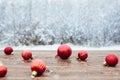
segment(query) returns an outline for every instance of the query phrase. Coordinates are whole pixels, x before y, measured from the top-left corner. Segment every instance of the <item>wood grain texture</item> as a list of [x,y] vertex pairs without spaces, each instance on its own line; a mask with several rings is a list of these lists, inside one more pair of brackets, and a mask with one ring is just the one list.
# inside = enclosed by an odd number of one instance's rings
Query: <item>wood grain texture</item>
[[31,62],[26,62],[22,60],[21,54],[22,50],[17,50],[12,53],[15,55],[5,55],[1,49],[0,52],[0,59],[4,64],[4,65],[8,67],[8,72],[6,76],[2,78],[0,78],[0,80],[120,80],[120,63],[115,67],[107,67],[103,66],[103,62],[105,58],[106,55],[110,53],[115,53],[120,59],[120,51],[114,50],[109,51],[111,50],[88,50],[88,57],[86,62],[84,61],[80,61],[76,60],[77,54],[78,51],[73,51],[71,57],[69,59],[65,60],[60,59],[59,57],[55,59],[56,51],[42,51],[34,50],[32,51],[34,60],[35,59],[38,58],[44,60],[47,66],[47,69],[51,70],[49,71],[51,72],[46,72],[41,76],[37,77],[33,79],[29,76],[31,76],[31,72],[30,67]]

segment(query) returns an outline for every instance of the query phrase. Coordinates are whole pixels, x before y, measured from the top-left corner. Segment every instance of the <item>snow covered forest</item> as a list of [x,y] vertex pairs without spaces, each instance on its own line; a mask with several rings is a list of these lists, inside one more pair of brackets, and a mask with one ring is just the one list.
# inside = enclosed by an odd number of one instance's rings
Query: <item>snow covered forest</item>
[[34,45],[49,45],[65,43],[71,43],[76,45],[98,47],[105,46],[120,45],[120,0],[0,0],[0,45],[12,45],[16,46],[23,45],[29,45],[27,46]]

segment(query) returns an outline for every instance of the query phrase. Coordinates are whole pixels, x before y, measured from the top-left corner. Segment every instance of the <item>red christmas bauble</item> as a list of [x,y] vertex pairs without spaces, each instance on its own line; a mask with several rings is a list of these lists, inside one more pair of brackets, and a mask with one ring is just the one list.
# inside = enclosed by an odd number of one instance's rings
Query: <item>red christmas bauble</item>
[[87,51],[83,50],[82,50],[78,52],[78,58],[82,60],[86,60],[88,56],[88,55]]
[[64,45],[59,46],[57,52],[57,54],[60,58],[65,59],[69,58],[70,57],[72,53],[72,48],[71,50],[70,46],[64,44]]
[[105,60],[107,65],[112,66],[114,66],[118,64],[118,57],[117,56],[113,54],[110,54],[106,56]]
[[7,67],[4,66],[0,66],[0,77],[4,77],[7,73]]
[[[33,71],[37,72],[37,75],[41,75],[45,72],[46,68],[46,66],[45,62],[44,62],[40,59],[36,59],[32,61],[31,65],[31,69],[32,73]],[[36,75],[35,74],[35,76],[36,76]]]
[[24,50],[26,51],[23,51],[21,55],[24,60],[27,60],[32,59],[32,52],[28,50]]
[[13,48],[9,46],[7,46],[6,48],[5,46],[4,52],[6,55],[10,55],[13,51]]

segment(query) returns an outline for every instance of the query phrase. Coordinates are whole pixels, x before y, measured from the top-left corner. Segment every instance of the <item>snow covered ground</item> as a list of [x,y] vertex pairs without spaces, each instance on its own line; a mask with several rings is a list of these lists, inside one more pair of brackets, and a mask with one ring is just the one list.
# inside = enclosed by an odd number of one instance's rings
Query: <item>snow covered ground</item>
[[[16,50],[57,50],[60,45],[61,44],[56,44],[54,45],[46,45],[32,46],[19,46],[17,47],[13,46],[13,49]],[[100,48],[94,47],[87,47],[83,46],[85,47],[82,46],[70,44],[66,44],[69,45],[72,49],[73,50],[120,50],[120,45],[115,46],[103,47],[98,47]],[[4,48],[5,47],[1,47],[0,50],[3,50]]]

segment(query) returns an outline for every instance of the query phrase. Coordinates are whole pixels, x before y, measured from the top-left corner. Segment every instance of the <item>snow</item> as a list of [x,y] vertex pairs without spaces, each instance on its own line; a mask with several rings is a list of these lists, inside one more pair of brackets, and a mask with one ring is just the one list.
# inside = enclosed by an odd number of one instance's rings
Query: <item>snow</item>
[[[35,45],[31,47],[31,49],[35,46],[35,48],[40,47],[41,48],[46,47],[51,45],[55,45],[58,43],[68,43],[79,44],[79,46],[77,47],[83,48],[80,46],[91,47],[98,47],[107,46],[120,45],[120,1],[116,0],[0,0],[0,46],[3,45],[9,45],[16,46],[27,45],[21,47],[28,47],[26,46]],[[46,46],[38,46],[36,47],[36,45],[48,45]],[[54,46],[53,48],[51,47],[50,49],[54,49]]]
[[[13,46],[14,51],[15,50],[57,50],[60,45],[59,44],[55,44],[53,45],[47,45],[33,46],[17,46],[19,47]],[[66,44],[70,46],[72,50],[120,50],[120,45],[116,46],[102,47],[97,48],[95,47],[85,47],[77,45],[70,44]],[[6,47],[1,47],[0,50],[2,50]]]

